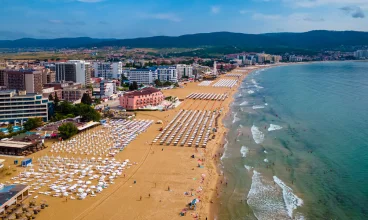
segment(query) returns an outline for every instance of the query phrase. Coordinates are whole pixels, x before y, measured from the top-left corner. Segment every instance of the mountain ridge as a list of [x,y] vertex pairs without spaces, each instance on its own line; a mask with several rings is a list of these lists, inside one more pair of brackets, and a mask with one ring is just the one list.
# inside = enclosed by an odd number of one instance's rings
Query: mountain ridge
[[145,48],[168,48],[172,47],[183,48],[187,48],[213,46],[217,47],[222,46],[230,46],[248,48],[271,48],[284,47],[310,49],[331,49],[343,46],[351,47],[353,46],[368,45],[368,32],[356,31],[337,31],[316,30],[312,31],[296,33],[290,32],[254,34],[227,32],[226,31],[220,32],[189,34],[178,36],[161,36],[145,37],[126,39],[101,39],[86,37],[67,38],[45,39],[25,38],[14,40],[0,40],[0,48],[57,48],[100,47],[109,46]]

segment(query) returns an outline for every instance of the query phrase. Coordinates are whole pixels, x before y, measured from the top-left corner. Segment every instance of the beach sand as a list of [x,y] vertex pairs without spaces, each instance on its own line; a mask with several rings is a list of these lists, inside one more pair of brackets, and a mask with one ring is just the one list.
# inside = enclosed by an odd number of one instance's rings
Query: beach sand
[[[182,88],[163,91],[166,96],[174,96],[183,99],[192,92],[211,93],[228,93],[229,97],[223,101],[185,100],[176,109],[162,112],[156,111],[152,112],[142,111],[137,112],[137,119],[163,120],[164,124],[152,124],[147,131],[139,135],[137,139],[133,141],[121,152],[114,157],[121,161],[127,159],[138,164],[125,171],[125,177],[121,176],[116,179],[114,184],[95,197],[88,197],[84,200],[67,200],[43,195],[39,195],[37,201],[46,200],[50,206],[37,215],[37,220],[86,219],[90,220],[99,219],[190,219],[197,215],[202,219],[213,219],[216,212],[217,196],[219,184],[219,174],[218,165],[224,134],[226,130],[222,124],[223,117],[227,114],[234,95],[246,74],[255,69],[248,69],[239,80],[238,84],[232,88],[218,88],[210,86],[198,86],[198,82],[189,83]],[[218,128],[215,139],[209,141],[206,148],[185,147],[151,144],[152,140],[160,133],[159,129],[167,124],[177,114],[180,109],[203,110],[223,110],[218,120]],[[194,197],[201,199],[196,210],[187,212],[186,216],[179,216],[179,214]],[[34,160],[46,154],[51,155],[48,148],[30,156]],[[197,160],[204,158],[203,168],[199,168]],[[7,161],[6,167],[12,162],[14,158],[4,157]],[[17,172],[11,175],[2,177],[1,182],[6,181]],[[11,165],[11,169],[21,171],[24,169]],[[206,176],[204,182],[200,183],[202,174]],[[200,187],[204,188],[200,193],[195,192]],[[222,78],[236,79],[233,77],[220,76]],[[189,196],[193,189],[194,196]],[[187,191],[189,195],[183,195]],[[195,158],[190,157],[194,154]]]

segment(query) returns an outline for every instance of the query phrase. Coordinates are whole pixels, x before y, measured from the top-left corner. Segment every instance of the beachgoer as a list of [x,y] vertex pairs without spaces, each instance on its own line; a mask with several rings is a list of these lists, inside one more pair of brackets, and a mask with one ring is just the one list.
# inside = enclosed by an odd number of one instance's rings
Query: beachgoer
[[148,194],[149,199],[150,198],[150,194]]
[[168,185],[168,191],[170,191],[170,187]]
[[142,196],[140,196],[140,202],[142,200]]

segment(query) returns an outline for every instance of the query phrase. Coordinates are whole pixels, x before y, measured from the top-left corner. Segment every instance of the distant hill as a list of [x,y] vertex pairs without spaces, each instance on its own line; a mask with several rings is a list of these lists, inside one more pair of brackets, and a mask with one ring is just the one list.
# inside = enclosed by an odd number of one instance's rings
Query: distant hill
[[244,48],[288,48],[311,49],[317,50],[320,49],[331,49],[343,47],[349,47],[363,45],[368,45],[368,32],[346,31],[325,31],[313,31],[302,33],[278,33],[256,34],[249,34],[225,32],[204,33],[185,35],[175,37],[161,36],[130,39],[95,39],[86,37],[74,38],[42,39],[35,39],[27,38],[10,41],[11,40],[0,41],[0,48],[29,48],[33,47],[50,48],[58,48],[93,47],[116,46],[121,46],[141,48],[163,48],[167,47],[188,48],[209,46],[220,47],[228,46]]

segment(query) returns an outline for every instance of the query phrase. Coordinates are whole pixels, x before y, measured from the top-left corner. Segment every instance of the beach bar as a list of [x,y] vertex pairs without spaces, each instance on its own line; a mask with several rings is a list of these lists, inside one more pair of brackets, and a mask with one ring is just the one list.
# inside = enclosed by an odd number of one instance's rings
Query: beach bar
[[28,197],[29,190],[29,186],[25,185],[5,185],[1,184],[0,187],[0,213],[3,214],[13,205],[15,205],[19,204],[25,199]]
[[41,145],[43,144],[37,141],[26,141],[6,140],[1,140],[0,143],[0,154],[9,155],[21,156],[25,156],[37,151],[41,149]]

